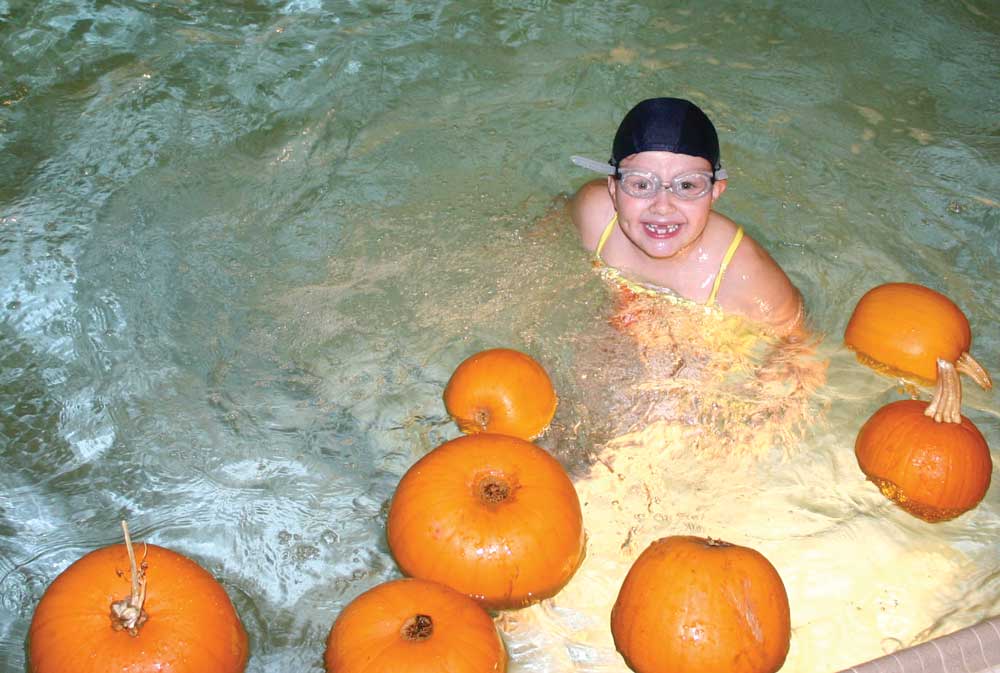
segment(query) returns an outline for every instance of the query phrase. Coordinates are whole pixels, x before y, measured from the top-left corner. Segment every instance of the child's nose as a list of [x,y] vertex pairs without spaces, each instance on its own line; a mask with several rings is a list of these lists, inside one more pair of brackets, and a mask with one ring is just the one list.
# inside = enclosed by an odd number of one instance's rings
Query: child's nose
[[674,196],[672,192],[661,188],[657,192],[650,207],[659,212],[673,212],[675,209]]

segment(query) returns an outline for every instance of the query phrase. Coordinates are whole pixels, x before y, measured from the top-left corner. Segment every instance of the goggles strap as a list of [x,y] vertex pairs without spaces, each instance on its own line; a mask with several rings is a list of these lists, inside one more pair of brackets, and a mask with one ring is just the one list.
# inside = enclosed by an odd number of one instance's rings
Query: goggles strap
[[581,156],[573,155],[570,160],[575,164],[584,168],[606,175],[617,175],[618,171],[617,167],[610,164],[601,162]]

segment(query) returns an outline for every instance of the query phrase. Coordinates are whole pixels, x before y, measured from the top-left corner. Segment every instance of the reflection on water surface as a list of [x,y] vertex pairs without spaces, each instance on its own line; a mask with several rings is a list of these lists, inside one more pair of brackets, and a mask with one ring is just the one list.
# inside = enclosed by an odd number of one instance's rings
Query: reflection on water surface
[[[629,560],[653,537],[678,532],[708,534],[757,547],[776,564],[790,590],[794,635],[786,671],[833,670],[998,614],[997,557],[1000,497],[995,486],[975,512],[932,527],[892,507],[857,471],[851,446],[860,421],[899,394],[894,383],[858,365],[839,343],[852,304],[868,288],[893,279],[923,283],[948,294],[971,318],[976,358],[1000,372],[997,320],[997,148],[987,110],[997,88],[997,21],[977,2],[812,5],[723,3],[710,12],[633,2],[325,2],[305,0],[161,3],[0,1],[0,359],[0,456],[0,658],[23,670],[24,641],[34,603],[55,575],[86,551],[118,540],[118,519],[128,518],[135,536],[191,555],[224,582],[252,636],[251,671],[320,670],[323,641],[338,610],[361,591],[398,575],[383,538],[386,507],[398,479],[417,457],[456,434],[439,398],[453,366],[478,349],[501,345],[529,351],[548,367],[562,399],[554,426],[541,442],[571,469],[584,505],[591,550],[579,574],[555,601],[500,617],[516,670],[622,670],[603,617]],[[719,207],[767,246],[803,291],[821,341],[815,358],[829,363],[825,384],[783,407],[796,433],[768,435],[717,410],[774,398],[740,387],[742,372],[697,389],[697,343],[686,338],[646,360],[608,323],[615,306],[572,235],[558,199],[583,181],[568,155],[603,156],[622,111],[649,94],[690,96],[717,120],[731,185]],[[967,387],[965,412],[996,448],[1000,415],[995,395]],[[680,379],[654,376],[680,353],[693,364]],[[757,444],[749,462],[719,448],[750,438]],[[713,397],[714,406],[695,405],[694,393]]]

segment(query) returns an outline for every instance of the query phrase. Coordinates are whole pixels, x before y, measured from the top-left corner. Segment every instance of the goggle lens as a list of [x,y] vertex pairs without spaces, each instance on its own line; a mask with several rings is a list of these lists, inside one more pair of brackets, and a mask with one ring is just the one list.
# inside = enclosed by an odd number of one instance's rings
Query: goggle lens
[[694,172],[678,175],[671,179],[669,186],[664,186],[658,176],[652,173],[632,171],[620,171],[618,178],[624,191],[635,198],[648,199],[654,198],[661,188],[671,192],[678,198],[685,200],[693,200],[703,197],[711,190],[713,181],[710,173]]

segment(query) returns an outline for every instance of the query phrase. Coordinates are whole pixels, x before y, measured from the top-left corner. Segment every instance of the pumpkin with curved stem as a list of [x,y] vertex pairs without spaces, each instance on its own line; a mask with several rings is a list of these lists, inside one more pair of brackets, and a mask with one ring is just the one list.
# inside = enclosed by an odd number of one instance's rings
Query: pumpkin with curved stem
[[541,365],[527,354],[512,349],[498,348],[479,352],[469,357],[456,368],[444,390],[445,408],[464,434],[484,432],[510,435],[528,440],[534,439],[546,429],[554,416],[558,400],[549,376]]
[[[953,365],[942,360],[938,365],[942,369],[934,398],[930,403],[917,400],[900,400],[883,406],[863,425],[856,439],[855,450],[859,467],[883,494],[911,514],[928,522],[942,521],[954,518],[976,506],[986,494],[991,481],[992,461],[988,445],[976,426],[957,411],[961,397],[955,397],[944,382],[950,375],[943,373]],[[933,410],[938,408],[947,420],[939,423]]]
[[968,320],[962,311],[947,297],[927,287],[910,283],[888,283],[869,290],[859,301],[845,329],[844,343],[854,351],[861,362],[887,374],[913,380],[921,384],[937,382],[937,360],[942,359],[955,365],[958,371],[971,377],[984,389],[992,388],[992,381],[988,373],[969,353],[972,338]]
[[194,673],[238,673],[244,670],[248,659],[248,637],[226,592],[210,574],[193,561],[180,554],[155,545],[144,545],[138,562],[124,521],[125,544],[102,548],[85,555],[63,571],[45,591],[35,611],[28,633],[29,673],[53,673],[107,671]]
[[383,583],[361,594],[345,607],[335,621],[328,636],[324,658],[326,671],[333,673],[502,673],[506,670],[507,655],[502,641],[489,614],[471,598],[439,583],[408,578]]
[[569,477],[555,458],[530,442],[510,436],[484,433],[460,437],[442,444],[415,463],[402,478],[391,502],[387,524],[388,543],[396,562],[406,575],[443,583],[471,596],[490,609],[518,608],[554,595],[568,582],[582,561],[585,543],[579,499]]
[[756,550],[716,540],[692,536],[669,536],[653,542],[634,562],[624,581],[611,613],[611,629],[615,644],[630,668],[638,673],[773,673],[782,667],[790,646],[790,616],[787,596],[783,583],[773,565]]

